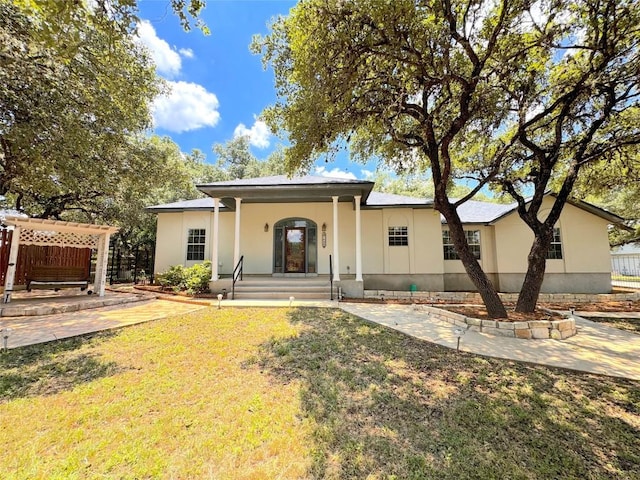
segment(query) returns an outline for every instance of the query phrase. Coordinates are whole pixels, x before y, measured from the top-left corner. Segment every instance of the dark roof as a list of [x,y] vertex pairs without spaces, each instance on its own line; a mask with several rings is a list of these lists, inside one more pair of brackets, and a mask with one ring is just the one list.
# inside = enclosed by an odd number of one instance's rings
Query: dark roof
[[[483,202],[469,200],[458,207],[458,213],[461,219],[462,223],[474,224],[491,224],[516,211],[518,203],[502,204]],[[623,223],[624,219],[616,215],[582,200],[574,199],[569,199],[567,203],[606,220],[612,224],[620,225],[626,228]],[[441,216],[442,223],[446,223],[446,220]],[[526,199],[527,204],[531,199]],[[548,195],[555,196],[552,193]]]
[[[462,223],[478,223],[482,224],[491,223],[501,217],[515,210],[517,206],[517,203],[507,204],[501,204],[469,200],[458,207],[457,211]],[[441,220],[443,224],[447,222],[441,214]]]
[[[171,203],[152,206],[145,208],[148,210],[155,213],[162,213],[200,210],[211,211],[214,207],[214,200],[210,197],[196,199],[179,201]],[[221,210],[225,208],[221,206]]]
[[[333,196],[340,196],[342,201],[353,201],[353,195],[361,195],[362,207],[371,209],[389,207],[433,208],[433,200],[372,191],[375,182],[362,180],[308,175],[300,177],[289,177],[282,175],[218,182],[196,185],[201,190],[210,197],[147,207],[150,212],[174,212],[213,209],[213,197],[221,199],[221,210],[233,210],[235,206],[234,197],[241,197],[244,203],[265,203],[327,201]],[[517,203],[503,204],[470,200],[458,207],[458,212],[463,224],[491,224],[516,211]],[[567,202],[572,205],[602,218],[613,224],[622,225],[622,218],[584,201],[572,199]],[[446,223],[445,219],[441,216],[442,223]]]
[[235,209],[235,197],[242,198],[243,203],[280,203],[285,202],[292,203],[326,201],[336,196],[342,201],[353,201],[353,196],[360,196],[362,205],[366,205],[366,201],[375,182],[354,179],[317,176],[289,177],[282,175],[274,176],[218,182],[197,185],[198,189],[207,195],[214,198],[220,198],[222,203],[230,209]]
[[362,180],[334,177],[317,176],[309,175],[289,178],[287,175],[280,175],[276,176],[272,176],[253,178],[239,179],[227,181],[223,181],[197,185],[198,188],[205,187],[233,187],[256,186],[271,186],[312,185],[325,184],[323,185],[342,184],[372,184],[374,183]]
[[398,195],[394,194],[371,191],[366,203],[366,207],[401,207],[403,206],[432,208],[433,202],[431,199]]

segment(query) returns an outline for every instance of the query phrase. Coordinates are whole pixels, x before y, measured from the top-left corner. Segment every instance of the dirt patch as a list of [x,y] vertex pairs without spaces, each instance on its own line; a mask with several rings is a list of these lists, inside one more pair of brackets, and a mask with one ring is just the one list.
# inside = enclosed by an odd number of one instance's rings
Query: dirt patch
[[606,302],[588,303],[549,303],[539,304],[543,307],[554,310],[568,310],[572,308],[576,311],[595,312],[640,312],[640,301],[604,301]]
[[[505,321],[520,322],[542,320],[561,320],[564,318],[559,315],[551,315],[547,312],[537,308],[533,313],[522,313],[513,311],[513,306],[506,306],[507,308],[508,319],[499,319]],[[490,319],[484,306],[480,305],[462,305],[458,306],[442,306],[441,308],[473,318],[484,319]]]

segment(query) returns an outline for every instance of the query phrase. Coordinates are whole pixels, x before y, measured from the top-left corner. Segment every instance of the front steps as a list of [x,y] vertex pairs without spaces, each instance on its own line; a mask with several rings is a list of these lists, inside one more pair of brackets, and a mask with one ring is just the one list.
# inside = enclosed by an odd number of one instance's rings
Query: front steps
[[[292,296],[298,299],[330,300],[331,295],[329,278],[325,276],[311,277],[253,277],[245,276],[242,281],[237,281],[235,287],[235,299],[250,300],[262,300],[283,299],[287,300]],[[334,294],[337,290],[334,285]]]

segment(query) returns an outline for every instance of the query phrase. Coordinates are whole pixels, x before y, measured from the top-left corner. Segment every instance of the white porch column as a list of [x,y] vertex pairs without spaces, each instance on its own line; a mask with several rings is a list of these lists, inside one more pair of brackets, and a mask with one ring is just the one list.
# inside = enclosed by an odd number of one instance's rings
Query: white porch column
[[106,279],[110,233],[107,233],[100,235],[98,242],[96,265],[94,284],[94,289],[98,296],[102,297],[105,295]]
[[219,278],[219,212],[219,205],[220,199],[214,197],[214,210],[213,221],[211,239],[211,260],[212,272],[211,281],[217,281]]
[[339,266],[339,236],[338,213],[338,202],[339,196],[332,196],[333,204],[333,266],[334,272],[333,281],[340,281]]
[[354,196],[355,206],[355,218],[356,240],[356,281],[363,281],[362,274],[362,257],[361,234],[361,210],[360,205],[361,199],[361,195]]
[[236,205],[235,218],[235,226],[234,249],[234,264],[232,268],[236,267],[240,259],[240,223],[241,215],[240,217],[241,204],[242,198],[235,198]]
[[17,226],[13,230],[10,250],[8,268],[6,273],[3,299],[3,303],[9,303],[10,301],[15,279],[16,267],[19,248],[19,240],[21,228]]

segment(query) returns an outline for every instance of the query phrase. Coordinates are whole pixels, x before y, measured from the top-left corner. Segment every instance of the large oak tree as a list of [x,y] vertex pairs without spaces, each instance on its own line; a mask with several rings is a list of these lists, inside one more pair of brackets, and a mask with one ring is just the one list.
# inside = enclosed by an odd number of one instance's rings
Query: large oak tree
[[[535,238],[519,309],[532,310],[539,292],[552,230],[580,170],[576,165],[607,158],[612,150],[591,148],[623,136],[625,146],[634,142],[633,122],[624,122],[628,129],[617,129],[615,115],[631,116],[637,90],[633,75],[637,62],[637,5],[613,0],[490,0],[401,0],[390,2],[379,0],[311,0],[299,3],[288,17],[275,20],[270,35],[254,39],[253,49],[264,54],[265,65],[273,65],[279,101],[263,114],[274,130],[286,131],[292,146],[286,151],[289,170],[303,169],[321,155],[347,142],[357,158],[377,157],[406,169],[430,170],[434,191],[434,206],[445,218],[458,254],[493,318],[507,316],[502,302],[466,242],[457,208],[486,185],[502,188],[518,201],[518,212],[532,230]],[[559,195],[547,220],[538,218],[542,197],[554,180],[559,180]],[[474,180],[474,189],[462,198],[453,200],[448,189],[459,179]],[[531,201],[523,197],[530,190],[534,195]]]

